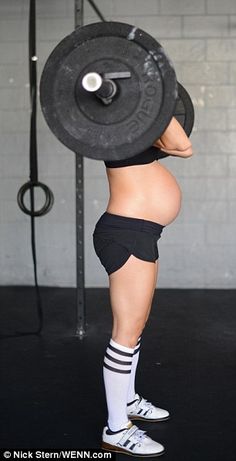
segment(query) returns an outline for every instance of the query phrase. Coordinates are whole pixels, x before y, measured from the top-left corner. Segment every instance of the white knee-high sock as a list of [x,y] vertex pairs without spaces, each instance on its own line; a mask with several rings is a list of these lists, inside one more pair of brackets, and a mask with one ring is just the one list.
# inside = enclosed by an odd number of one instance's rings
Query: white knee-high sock
[[136,371],[139,359],[140,350],[141,344],[141,335],[138,340],[136,347],[135,345],[134,353],[133,357],[131,370],[129,387],[128,394],[127,403],[128,403],[132,402],[135,398],[135,381]]
[[134,349],[119,344],[111,339],[106,351],[104,359],[103,373],[105,388],[108,413],[108,425],[111,431],[117,431],[123,428],[128,423],[127,410],[127,398],[131,371],[132,361]]

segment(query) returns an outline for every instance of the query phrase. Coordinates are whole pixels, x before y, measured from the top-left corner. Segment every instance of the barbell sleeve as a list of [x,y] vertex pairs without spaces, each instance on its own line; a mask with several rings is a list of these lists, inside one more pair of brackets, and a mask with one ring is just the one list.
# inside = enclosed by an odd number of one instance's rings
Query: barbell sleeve
[[85,90],[89,92],[94,92],[98,91],[101,87],[103,82],[102,78],[99,73],[94,72],[90,72],[83,77],[82,81],[82,85]]
[[112,98],[114,97],[117,92],[117,86],[114,81],[110,79],[104,78],[99,74],[95,72],[90,72],[83,77],[82,81],[82,85],[85,90],[89,92],[94,92],[98,98],[102,100],[104,104],[108,104],[112,102]]

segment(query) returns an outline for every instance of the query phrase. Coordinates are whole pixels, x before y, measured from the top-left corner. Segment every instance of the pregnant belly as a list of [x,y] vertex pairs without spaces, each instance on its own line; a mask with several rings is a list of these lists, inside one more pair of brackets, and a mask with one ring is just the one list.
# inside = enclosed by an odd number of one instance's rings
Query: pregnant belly
[[174,220],[180,211],[181,203],[181,190],[174,176],[160,163],[156,161],[150,164],[111,169],[107,169],[107,173],[110,187],[110,199],[107,207],[107,211],[114,214],[150,220],[163,225],[168,225]]

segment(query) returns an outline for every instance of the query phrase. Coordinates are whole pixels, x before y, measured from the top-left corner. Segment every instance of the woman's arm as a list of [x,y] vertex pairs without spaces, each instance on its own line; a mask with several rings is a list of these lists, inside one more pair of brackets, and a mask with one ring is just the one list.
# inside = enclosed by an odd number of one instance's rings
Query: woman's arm
[[190,157],[192,154],[192,145],[189,139],[184,130],[176,118],[172,117],[171,121],[167,128],[159,139],[155,141],[154,146],[167,153],[168,154],[183,157]]

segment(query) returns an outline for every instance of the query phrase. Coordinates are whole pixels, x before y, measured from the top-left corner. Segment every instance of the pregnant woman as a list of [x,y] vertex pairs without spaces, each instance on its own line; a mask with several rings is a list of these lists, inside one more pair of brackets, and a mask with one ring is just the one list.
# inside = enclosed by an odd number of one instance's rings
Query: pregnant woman
[[158,253],[157,242],[161,235],[163,228],[172,222],[178,214],[181,206],[181,191],[174,177],[157,159],[162,157],[162,151],[172,155],[186,158],[192,155],[191,143],[177,120],[173,117],[166,130],[150,149],[124,161],[105,162],[110,191],[110,196],[106,212],[101,217],[96,225],[93,237],[95,250],[109,276],[110,298],[113,316],[112,336],[105,353],[103,371],[108,413],[108,421],[102,436],[102,448],[139,457],[158,456],[164,454],[164,446],[153,440],[130,421],[141,420],[151,422],[163,421],[169,418],[169,412],[155,406],[135,392],[135,377],[139,356],[141,335],[149,316],[158,273]]

